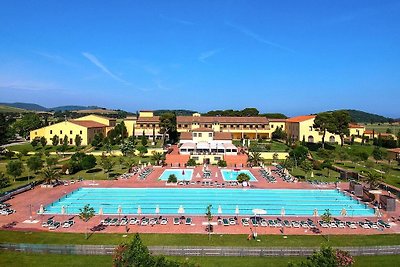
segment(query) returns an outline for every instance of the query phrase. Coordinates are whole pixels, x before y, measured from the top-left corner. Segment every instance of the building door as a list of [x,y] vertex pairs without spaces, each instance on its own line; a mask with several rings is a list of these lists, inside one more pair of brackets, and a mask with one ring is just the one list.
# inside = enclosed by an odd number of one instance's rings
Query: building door
[[210,164],[210,159],[208,158],[204,158],[203,160],[203,164]]

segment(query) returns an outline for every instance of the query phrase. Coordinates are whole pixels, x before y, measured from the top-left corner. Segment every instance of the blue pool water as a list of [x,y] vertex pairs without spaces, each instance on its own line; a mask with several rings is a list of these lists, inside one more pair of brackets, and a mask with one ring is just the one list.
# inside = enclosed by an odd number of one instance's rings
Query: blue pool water
[[257,181],[257,180],[251,172],[247,170],[233,171],[235,170],[221,170],[222,175],[224,180],[227,181],[236,181],[239,174],[244,173],[250,176],[250,181]]
[[188,169],[166,169],[162,174],[159,179],[165,181],[167,181],[170,175],[173,174],[176,176],[178,181],[184,181],[182,180],[188,181],[192,179],[193,171],[194,170]]
[[315,208],[321,215],[327,208],[335,216],[339,216],[342,209],[346,208],[348,216],[372,216],[374,211],[350,197],[336,190],[308,190],[286,189],[241,189],[171,188],[80,188],[45,207],[45,213],[52,214],[61,214],[63,205],[67,214],[78,214],[80,208],[87,204],[94,208],[96,215],[101,207],[104,214],[118,214],[118,206],[122,208],[122,214],[137,214],[138,206],[140,206],[143,214],[155,214],[156,206],[159,206],[160,214],[178,214],[178,210],[181,204],[186,214],[195,215],[203,215],[209,203],[213,206],[213,212],[216,216],[219,204],[223,215],[233,215],[237,204],[240,215],[252,215],[252,209],[258,208],[267,210],[267,215],[280,215],[283,207],[287,216],[300,215],[312,217]]

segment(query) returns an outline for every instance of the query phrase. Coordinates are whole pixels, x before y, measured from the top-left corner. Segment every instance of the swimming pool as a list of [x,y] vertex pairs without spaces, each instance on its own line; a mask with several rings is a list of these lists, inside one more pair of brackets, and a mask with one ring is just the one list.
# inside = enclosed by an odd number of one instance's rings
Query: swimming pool
[[166,169],[162,174],[159,179],[163,181],[167,181],[170,175],[173,174],[176,176],[178,181],[182,181],[184,180],[188,181],[192,179],[193,171],[194,170],[188,169]]
[[238,171],[226,169],[222,170],[221,171],[222,175],[224,180],[227,181],[237,181],[237,178],[239,174],[244,173],[250,176],[250,181],[257,181],[257,180],[252,173],[248,170],[242,170]]
[[348,216],[373,216],[374,212],[371,208],[336,190],[309,190],[287,189],[256,189],[190,188],[80,188],[46,206],[45,213],[50,214],[61,214],[63,205],[66,214],[78,214],[80,209],[86,204],[90,204],[95,209],[96,215],[101,207],[104,214],[118,214],[119,205],[122,210],[121,214],[137,214],[139,205],[143,214],[156,214],[156,209],[158,205],[160,214],[170,215],[177,214],[181,204],[186,214],[195,215],[204,215],[206,208],[210,203],[213,207],[212,213],[217,216],[218,206],[221,206],[223,215],[233,215],[238,205],[240,215],[251,215],[254,208],[266,209],[268,215],[280,215],[283,207],[287,216],[294,215],[312,216],[315,208],[321,215],[327,208],[335,216],[339,216],[342,209],[346,208]]

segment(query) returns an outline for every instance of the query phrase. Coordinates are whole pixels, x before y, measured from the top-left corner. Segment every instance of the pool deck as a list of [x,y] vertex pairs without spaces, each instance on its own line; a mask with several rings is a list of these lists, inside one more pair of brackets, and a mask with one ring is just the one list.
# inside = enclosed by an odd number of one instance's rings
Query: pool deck
[[[10,229],[24,231],[51,231],[41,226],[41,223],[54,215],[42,215],[35,212],[39,210],[40,205],[46,205],[55,201],[64,195],[82,187],[121,188],[147,188],[154,187],[159,188],[172,187],[171,184],[167,186],[165,181],[157,180],[166,168],[155,167],[153,172],[145,180],[139,180],[136,175],[128,179],[122,179],[109,181],[103,180],[88,181],[88,180],[65,186],[58,186],[54,188],[43,188],[39,186],[27,192],[18,195],[8,201],[17,212],[11,215],[5,216],[0,216],[0,227],[13,222],[17,223]],[[152,233],[199,233],[206,234],[204,223],[208,220],[203,216],[189,216],[194,219],[192,225],[173,225],[173,218],[178,216],[166,216],[169,220],[167,225],[142,226],[128,225],[129,232]],[[242,168],[249,170],[256,178],[258,182],[251,182],[252,188],[266,189],[336,189],[334,184],[316,186],[308,183],[299,182],[297,183],[289,183],[276,176],[277,183],[270,183],[260,176],[257,168]],[[391,228],[382,230],[356,228],[358,229],[337,229],[333,228],[325,229],[320,228],[323,234],[362,234],[369,235],[373,234],[400,233],[400,221],[392,220],[391,217],[400,218],[400,211],[399,207],[396,212],[382,212],[382,219],[391,223]],[[88,222],[84,223],[75,215],[55,215],[54,218],[61,222],[74,216],[75,224],[72,228],[59,228],[53,232],[85,232],[87,229],[99,224],[101,220],[107,217],[107,215],[97,215]],[[250,227],[246,227],[240,224],[228,226],[218,225],[214,226],[214,233],[219,234],[250,234]],[[196,178],[198,173],[202,177],[202,167],[197,166],[194,170],[192,180],[195,184],[183,185],[174,185],[173,187],[182,188],[211,188],[208,186],[202,186],[200,182],[205,181],[201,178]],[[314,233],[308,229],[298,228],[284,228],[284,235],[296,234],[297,235],[314,235]],[[212,173],[210,181],[218,182],[219,184],[226,183],[223,179],[218,167],[210,165],[209,169]],[[257,227],[258,234],[281,234],[281,228],[265,227]],[[100,233],[125,233],[128,227],[122,226],[108,226]],[[340,219],[348,221],[357,221],[364,220],[368,217],[341,217]],[[304,220],[308,217],[303,217],[284,216],[283,219],[294,220]],[[342,191],[348,189],[348,183],[339,183],[338,186]],[[268,219],[273,219],[282,218],[282,216],[264,216]],[[225,188],[241,188],[241,186],[225,186]],[[376,222],[377,217],[369,217],[369,219]],[[315,220],[320,218],[313,218],[309,215],[308,218]],[[214,222],[217,222],[217,216],[214,216]],[[132,215],[128,218],[139,216]],[[30,217],[34,220],[32,223]]]

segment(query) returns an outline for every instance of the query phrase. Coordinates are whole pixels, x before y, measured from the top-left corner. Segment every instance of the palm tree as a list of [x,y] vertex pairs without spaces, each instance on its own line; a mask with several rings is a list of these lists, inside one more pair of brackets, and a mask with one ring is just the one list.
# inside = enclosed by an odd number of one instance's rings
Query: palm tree
[[261,157],[261,153],[257,151],[253,151],[255,152],[250,152],[248,158],[248,162],[255,166],[260,166],[263,162],[263,158]]
[[383,179],[382,175],[376,172],[370,171],[371,172],[367,172],[363,180],[368,184],[370,189],[374,189],[378,187],[381,182],[383,181]]
[[157,165],[161,165],[162,161],[164,160],[164,156],[163,153],[159,152],[153,151],[152,156],[152,160],[154,160],[156,164]]
[[43,172],[44,179],[46,184],[51,184],[53,180],[57,180],[60,176],[59,172],[52,168],[47,167]]

